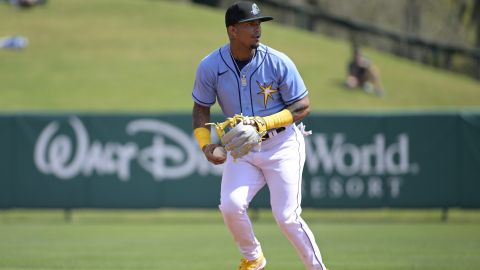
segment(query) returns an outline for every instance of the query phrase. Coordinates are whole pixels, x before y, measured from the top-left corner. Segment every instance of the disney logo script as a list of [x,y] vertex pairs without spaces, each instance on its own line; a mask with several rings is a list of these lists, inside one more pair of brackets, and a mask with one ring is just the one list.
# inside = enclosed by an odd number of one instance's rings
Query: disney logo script
[[155,180],[160,181],[171,179],[178,179],[190,175],[198,169],[202,172],[202,162],[196,162],[199,160],[198,147],[186,133],[174,126],[162,121],[151,119],[140,119],[129,122],[126,126],[126,132],[130,137],[141,133],[152,134],[151,145],[142,148],[135,142],[131,141],[123,144],[111,141],[103,143],[97,140],[91,141],[86,128],[80,119],[76,117],[69,118],[69,123],[74,133],[74,139],[65,134],[59,134],[60,126],[58,121],[51,122],[43,129],[36,142],[34,152],[34,164],[41,173],[53,175],[64,180],[72,179],[80,175],[90,176],[95,172],[99,175],[108,175],[115,174],[121,181],[128,181],[131,177],[131,163],[136,160],[140,166],[152,175]]

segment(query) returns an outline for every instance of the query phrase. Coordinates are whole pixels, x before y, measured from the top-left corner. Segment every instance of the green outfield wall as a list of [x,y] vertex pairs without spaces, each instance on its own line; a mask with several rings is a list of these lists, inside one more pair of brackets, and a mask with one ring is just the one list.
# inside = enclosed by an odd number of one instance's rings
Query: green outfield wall
[[[171,207],[217,207],[222,169],[207,162],[193,139],[190,114],[42,114],[0,115],[0,208],[148,208]],[[326,208],[398,207],[402,208],[447,207],[480,208],[480,113],[458,112],[460,113],[348,114],[313,114],[303,121],[314,134],[306,138],[307,157],[303,178],[303,206]],[[269,207],[268,189],[264,188],[252,203],[257,207]],[[222,120],[218,114],[215,120]]]

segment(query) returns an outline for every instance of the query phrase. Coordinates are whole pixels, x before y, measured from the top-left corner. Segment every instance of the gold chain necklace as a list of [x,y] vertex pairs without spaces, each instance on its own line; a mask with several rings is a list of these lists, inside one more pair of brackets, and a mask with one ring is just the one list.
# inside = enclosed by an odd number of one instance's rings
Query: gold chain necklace
[[255,56],[255,53],[254,55],[249,61],[246,67],[247,67],[246,73],[244,74],[242,74],[242,72],[239,67],[230,49],[229,51],[232,58],[234,64],[239,72],[241,76],[241,83],[242,87],[248,86],[247,85],[247,80],[246,76],[248,73],[250,69],[252,61]]

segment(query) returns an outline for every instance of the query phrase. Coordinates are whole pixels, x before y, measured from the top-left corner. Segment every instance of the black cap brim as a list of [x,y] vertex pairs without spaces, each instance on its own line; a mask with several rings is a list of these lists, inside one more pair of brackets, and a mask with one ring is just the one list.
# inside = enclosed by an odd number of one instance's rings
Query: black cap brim
[[269,16],[260,16],[262,17],[258,17],[250,18],[238,21],[238,23],[247,22],[258,20],[260,20],[262,22],[270,21],[274,19],[273,17]]

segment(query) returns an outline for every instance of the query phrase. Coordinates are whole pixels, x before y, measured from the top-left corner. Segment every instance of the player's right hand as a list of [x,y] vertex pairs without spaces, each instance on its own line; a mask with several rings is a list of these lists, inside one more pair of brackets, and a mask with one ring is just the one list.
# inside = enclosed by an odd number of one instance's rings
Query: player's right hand
[[216,165],[223,164],[226,160],[227,156],[225,152],[219,151],[218,150],[214,152],[215,148],[220,147],[224,148],[219,144],[206,144],[202,149],[203,152],[208,161]]

